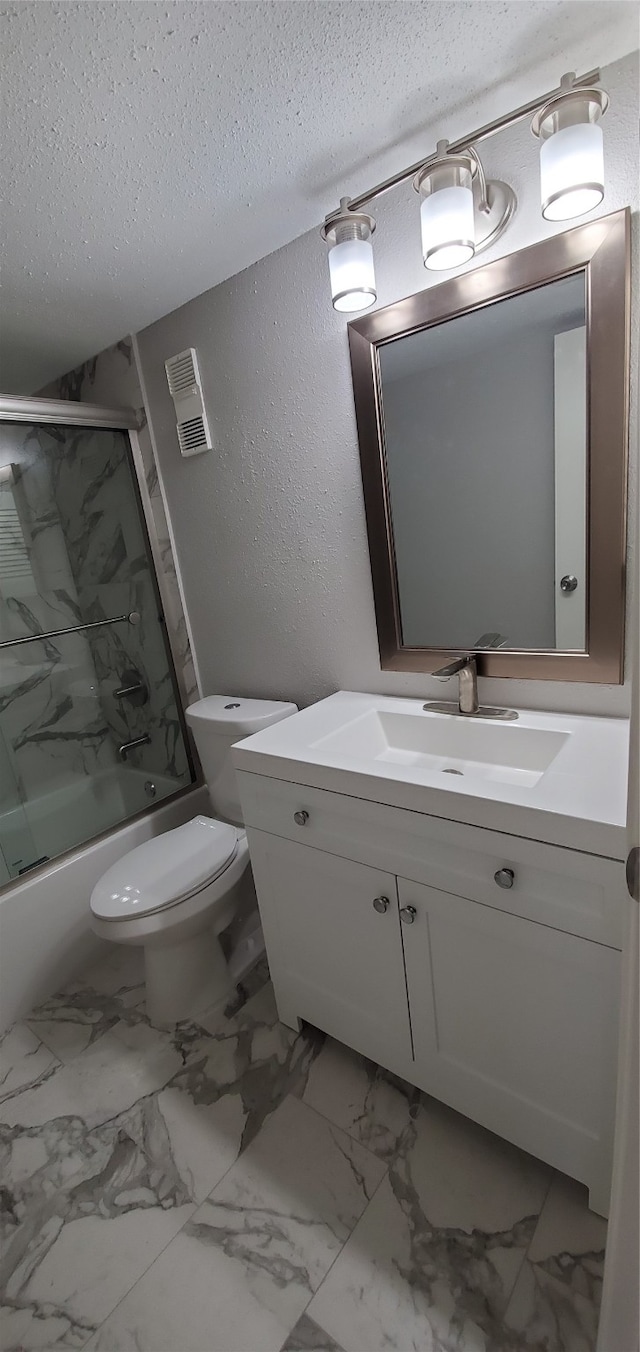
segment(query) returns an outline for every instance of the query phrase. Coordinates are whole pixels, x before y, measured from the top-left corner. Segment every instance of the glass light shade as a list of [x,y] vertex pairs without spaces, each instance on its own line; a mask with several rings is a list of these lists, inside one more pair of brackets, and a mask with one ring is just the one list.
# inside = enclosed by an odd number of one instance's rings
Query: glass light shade
[[372,245],[369,239],[351,238],[336,243],[330,248],[328,256],[333,308],[341,312],[348,312],[362,310],[371,306],[376,300],[375,280]]
[[431,192],[421,201],[421,227],[424,266],[431,270],[443,270],[458,267],[473,257],[475,250],[474,202],[469,172],[468,183],[442,187]]
[[541,144],[540,153],[542,212],[547,220],[563,220],[580,216],[597,207],[604,197],[604,161],[602,128],[595,122],[582,122],[560,128]]

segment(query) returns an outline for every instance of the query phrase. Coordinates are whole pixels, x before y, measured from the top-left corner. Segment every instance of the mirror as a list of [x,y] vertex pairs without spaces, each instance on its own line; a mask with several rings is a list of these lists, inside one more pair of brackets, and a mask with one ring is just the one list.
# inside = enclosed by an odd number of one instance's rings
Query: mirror
[[413,647],[584,650],[586,578],[586,317],[584,273],[576,274],[391,342],[381,349],[379,359],[389,496],[393,523],[402,644]]
[[476,650],[482,674],[616,682],[622,680],[626,420],[628,212],[620,212],[468,273],[350,324],[349,333],[382,668],[433,670],[452,652]]

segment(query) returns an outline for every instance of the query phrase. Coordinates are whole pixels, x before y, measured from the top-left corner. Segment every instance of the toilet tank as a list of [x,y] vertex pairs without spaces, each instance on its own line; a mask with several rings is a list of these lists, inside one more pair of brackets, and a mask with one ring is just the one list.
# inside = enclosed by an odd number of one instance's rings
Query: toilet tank
[[243,820],[234,770],[230,752],[234,743],[297,712],[297,706],[292,703],[218,695],[213,695],[204,698],[186,708],[186,718],[193,733],[215,815],[241,826]]

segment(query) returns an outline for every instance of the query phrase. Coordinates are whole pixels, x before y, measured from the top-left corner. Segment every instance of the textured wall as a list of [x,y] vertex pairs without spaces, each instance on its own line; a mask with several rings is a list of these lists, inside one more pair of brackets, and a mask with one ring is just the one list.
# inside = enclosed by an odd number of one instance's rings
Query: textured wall
[[423,153],[426,120],[436,141],[471,100],[474,126],[491,119],[506,101],[510,108],[555,85],[561,72],[616,60],[636,44],[637,14],[628,1],[521,0],[428,0],[241,0],[136,0],[132,3],[18,3],[0,0],[3,31],[2,164],[6,187],[2,216],[3,323],[0,327],[0,387],[5,393],[30,391],[130,331],[143,326],[310,229],[339,200],[337,173],[349,165],[352,193],[396,171],[400,145],[411,163]]
[[[169,507],[203,690],[291,698],[304,705],[340,687],[403,694],[442,694],[442,686],[423,676],[380,672],[366,536],[345,321],[330,308],[325,250],[315,230],[184,306],[137,335],[147,400]],[[377,210],[376,261],[380,306],[434,283],[421,265],[417,200],[408,186],[382,200]],[[486,261],[558,232],[540,216],[536,146],[525,123],[492,139],[484,155],[488,172],[506,178],[517,190],[520,209],[507,235],[482,258]],[[637,59],[628,58],[602,72],[612,102],[606,123],[607,213],[631,202],[637,210]],[[189,460],[180,460],[163,360],[191,344],[198,348],[215,450]],[[627,713],[629,689],[543,682],[483,681],[482,699],[579,712]],[[637,493],[637,383],[633,384],[631,492]],[[637,309],[632,366],[637,370]],[[455,126],[465,130],[466,119],[460,111]]]

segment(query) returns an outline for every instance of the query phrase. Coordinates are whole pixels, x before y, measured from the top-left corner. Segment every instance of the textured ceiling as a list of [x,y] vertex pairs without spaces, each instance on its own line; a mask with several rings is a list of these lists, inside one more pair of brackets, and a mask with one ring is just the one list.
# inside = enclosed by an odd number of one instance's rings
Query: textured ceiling
[[0,389],[29,393],[130,330],[136,330],[320,223],[344,191],[353,193],[432,149],[438,133],[455,137],[474,123],[553,86],[563,71],[610,63],[637,45],[637,7],[634,3],[530,2],[398,0],[257,0],[228,3],[211,0],[96,0],[65,3],[0,3],[3,25],[3,162],[9,186],[4,214],[4,287]]

